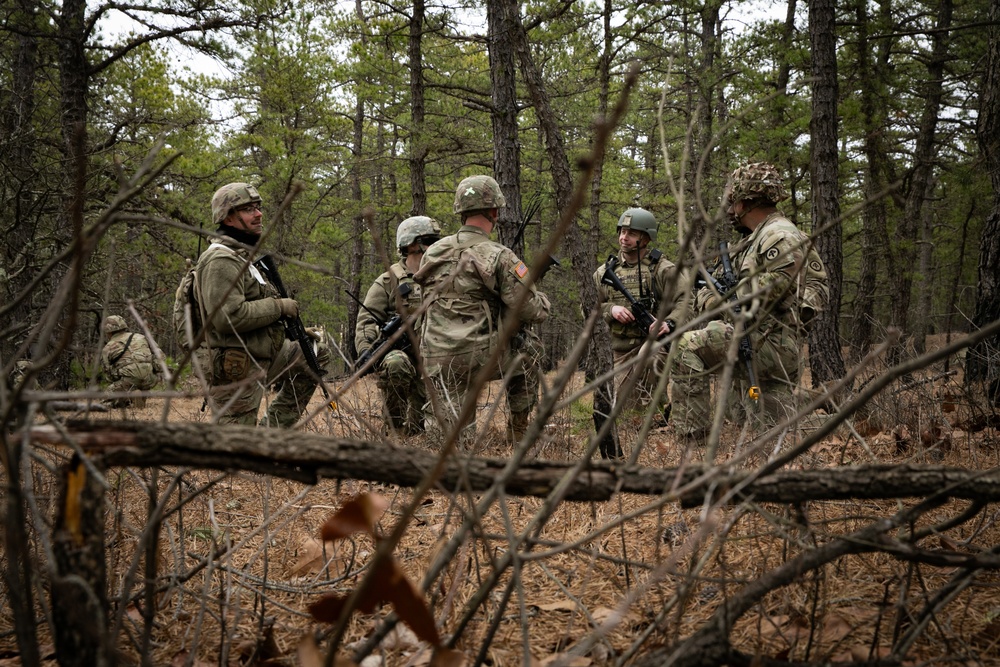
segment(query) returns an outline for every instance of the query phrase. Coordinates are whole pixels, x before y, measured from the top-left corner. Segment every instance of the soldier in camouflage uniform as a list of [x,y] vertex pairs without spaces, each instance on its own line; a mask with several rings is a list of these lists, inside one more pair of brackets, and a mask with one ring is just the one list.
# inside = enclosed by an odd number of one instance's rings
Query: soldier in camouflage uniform
[[[659,313],[662,304],[666,300],[665,313],[657,335],[667,335],[687,320],[690,307],[689,289],[680,284],[683,280],[674,263],[662,257],[662,251],[649,248],[649,244],[655,241],[658,225],[653,215],[642,208],[630,208],[621,215],[618,222],[619,253],[611,257],[594,272],[603,316],[610,327],[614,362],[616,368],[636,358],[649,334],[637,324],[627,299],[617,290],[601,283],[608,266],[612,266],[615,273],[632,296],[643,304],[654,317]],[[635,373],[642,373],[633,393],[626,397],[618,396],[619,401],[625,400],[625,411],[650,405],[659,378],[665,369],[669,348],[665,346],[651,356],[650,363],[640,366],[632,365],[629,370],[616,376],[616,390]],[[656,405],[665,422],[668,406],[664,391],[656,400]]]
[[[739,281],[734,292],[741,298],[754,296],[742,309],[750,320],[746,323],[753,351],[753,366],[762,395],[756,402],[745,398],[744,407],[767,426],[793,415],[796,408],[792,390],[799,381],[800,361],[809,323],[816,313],[826,309],[829,292],[824,264],[808,238],[775,206],[788,197],[777,169],[768,163],[750,163],[736,169],[731,175],[726,194],[727,213],[733,227],[745,237],[731,250],[733,271]],[[678,355],[672,372],[674,416],[678,435],[691,442],[702,442],[710,427],[712,416],[710,401],[709,374],[719,371],[723,365],[735,331],[731,309],[722,310],[724,319],[711,321],[704,329],[684,333],[678,342]],[[725,299],[710,285],[697,292],[697,307],[702,311],[718,309]],[[747,382],[742,364],[736,367],[737,378]]]
[[[104,332],[108,339],[102,351],[102,365],[104,376],[110,383],[107,391],[114,392],[148,391],[157,383],[157,368],[154,364],[154,357],[147,340],[143,334],[128,332],[125,320],[121,316],[111,315],[104,321]],[[137,396],[129,398],[115,398],[109,402],[112,407],[126,407],[130,405],[139,408],[145,407],[145,397]]]
[[[211,394],[219,422],[254,425],[266,388],[274,384],[281,387],[259,424],[286,427],[294,425],[304,412],[318,384],[318,380],[309,368],[298,344],[286,339],[281,319],[299,314],[296,300],[281,297],[258,269],[247,262],[250,253],[244,246],[256,246],[263,230],[260,196],[254,186],[244,183],[231,183],[220,188],[212,197],[212,215],[220,236],[199,258],[196,268],[196,287],[202,319],[208,329],[207,340],[212,366]],[[322,367],[329,361],[329,352],[321,339],[317,345],[317,355]]]
[[[359,355],[364,355],[381,339],[381,326],[397,314],[397,302],[403,309],[400,313],[405,321],[409,313],[417,311],[421,301],[421,289],[413,277],[428,246],[440,239],[441,229],[437,221],[427,216],[414,216],[402,221],[397,229],[396,244],[400,254],[400,260],[377,278],[366,294],[363,308],[358,316],[355,337]],[[423,431],[423,408],[426,397],[424,384],[418,373],[412,350],[393,349],[376,362],[377,381],[383,400],[383,418],[387,427],[407,435],[413,435]],[[414,332],[419,331],[419,320],[411,325]]]
[[[421,330],[420,351],[426,370],[437,391],[445,424],[437,424],[430,401],[425,406],[426,425],[440,434],[445,427],[452,427],[473,379],[501,343],[500,334],[506,320],[515,315],[510,311],[525,289],[529,292],[517,315],[523,324],[541,323],[550,313],[550,303],[544,294],[525,284],[529,269],[509,248],[488,239],[505,199],[496,181],[489,176],[473,176],[462,180],[456,191],[454,211],[461,215],[463,225],[455,235],[445,237],[428,249],[414,278],[422,287],[427,307]],[[504,351],[498,367],[492,369],[494,379],[508,379],[506,392],[510,418],[508,434],[517,440],[522,436],[538,397],[538,363],[541,356],[541,343],[533,333],[523,327],[521,331]],[[463,444],[468,445],[475,434],[474,418],[462,434]]]

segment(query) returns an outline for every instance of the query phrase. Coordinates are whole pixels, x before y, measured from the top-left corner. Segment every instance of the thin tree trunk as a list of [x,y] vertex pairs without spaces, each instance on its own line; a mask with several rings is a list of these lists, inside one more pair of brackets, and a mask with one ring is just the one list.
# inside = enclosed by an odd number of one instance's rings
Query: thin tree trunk
[[500,242],[509,247],[520,257],[524,257],[524,238],[516,236],[521,220],[520,169],[520,145],[518,133],[518,112],[516,95],[515,56],[511,42],[512,24],[512,13],[518,9],[505,0],[490,0],[487,4],[489,57],[493,106],[491,116],[494,151],[494,176],[506,198],[506,207],[500,210],[497,227]]
[[[993,189],[992,207],[983,227],[981,237],[976,305],[972,325],[977,330],[1000,318],[1000,0],[991,0],[989,11],[989,39],[980,98],[977,137]],[[971,386],[984,380],[990,384],[988,394],[994,406],[1000,404],[1000,334],[976,344],[968,351],[965,372],[966,383]]]
[[[526,33],[512,1],[506,0],[513,18],[513,45],[543,133],[551,166],[557,211],[569,211],[573,190],[573,180],[561,133],[540,72],[531,54]],[[571,224],[567,233],[566,246],[571,257],[572,267],[581,296],[581,308],[588,315],[599,307],[597,288],[593,280],[595,248],[588,243],[578,224]],[[584,362],[585,376],[594,378],[610,371],[612,367],[610,330],[599,317]],[[594,394],[594,414],[595,426],[600,427],[611,410],[612,390],[601,386]],[[616,454],[617,446],[607,441],[600,446],[606,454]]]
[[[922,207],[918,272],[922,279],[921,283],[922,288],[918,296],[918,311],[923,315],[915,320],[913,330],[915,353],[922,354],[926,349],[926,336],[933,331],[932,318],[934,288],[938,272],[933,268],[934,232],[934,210],[928,203]],[[925,201],[929,202],[932,198],[936,185],[935,179],[931,179],[927,185]]]
[[830,298],[828,309],[816,318],[809,336],[811,377],[813,386],[844,377],[845,370],[840,348],[839,327],[839,312],[843,272],[841,226],[839,222],[828,228],[840,215],[838,188],[839,163],[837,147],[837,102],[838,92],[835,29],[835,0],[817,0],[810,4],[809,19],[813,58],[813,106],[811,124],[812,157],[811,161],[812,197],[812,218],[817,250],[825,264],[829,280]]
[[[365,221],[362,209],[363,200],[361,167],[362,162],[364,130],[364,101],[359,93],[356,101],[353,128],[352,155],[354,159],[351,168],[351,195],[357,209],[354,219],[354,234],[349,268],[351,277],[350,289],[355,296],[362,298],[360,280],[364,250]],[[352,360],[357,358],[357,352],[355,336],[359,307],[354,298],[347,301],[347,313],[348,319],[344,341],[345,351]],[[363,44],[367,44],[367,37],[364,27],[366,23],[361,0],[356,0],[356,14],[362,26],[361,39]]]
[[[931,177],[936,148],[936,131],[943,92],[944,65],[948,56],[949,32],[953,8],[952,0],[940,0],[936,29],[930,37],[933,43],[924,95],[924,106],[917,136],[911,185],[903,215],[898,228],[899,251],[897,261],[899,271],[895,273],[894,290],[891,311],[891,323],[905,332],[909,330],[908,325],[913,283],[913,268],[916,257],[916,244],[921,212],[925,202],[927,184]],[[896,345],[889,356],[889,363],[894,364],[901,358],[902,348]]]
[[424,86],[422,64],[422,35],[425,6],[424,0],[414,0],[409,29],[409,59],[411,110],[410,155],[409,159],[411,192],[412,200],[411,215],[426,215],[427,199],[425,170],[427,151],[424,133],[425,108],[424,101]]

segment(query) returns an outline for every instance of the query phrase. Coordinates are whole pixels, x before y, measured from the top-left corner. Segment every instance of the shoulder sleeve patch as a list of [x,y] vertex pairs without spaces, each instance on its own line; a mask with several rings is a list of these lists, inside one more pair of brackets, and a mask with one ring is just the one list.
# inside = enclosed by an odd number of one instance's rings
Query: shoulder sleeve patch
[[519,261],[513,268],[514,273],[518,276],[518,278],[523,280],[528,274],[529,270],[523,261]]
[[780,252],[776,246],[772,246],[771,248],[766,251],[765,256],[766,260],[770,261],[774,261],[779,256]]

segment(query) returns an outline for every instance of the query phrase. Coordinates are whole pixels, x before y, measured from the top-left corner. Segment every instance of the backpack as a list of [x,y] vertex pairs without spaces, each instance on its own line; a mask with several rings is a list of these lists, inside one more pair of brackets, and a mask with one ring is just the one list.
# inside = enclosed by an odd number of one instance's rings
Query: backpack
[[[186,262],[186,269],[176,289],[172,315],[172,322],[175,339],[180,349],[186,353],[191,352],[190,345],[193,335],[196,339],[202,328],[202,315],[196,296],[197,286],[195,266],[189,258]],[[204,341],[200,344],[204,346]]]

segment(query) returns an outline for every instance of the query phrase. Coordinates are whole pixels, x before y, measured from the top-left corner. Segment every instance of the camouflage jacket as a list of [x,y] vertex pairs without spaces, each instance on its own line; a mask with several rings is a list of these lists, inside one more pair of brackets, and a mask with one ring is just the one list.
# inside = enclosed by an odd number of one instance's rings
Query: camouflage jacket
[[[828,278],[822,261],[808,237],[780,212],[776,211],[768,216],[751,234],[734,247],[731,259],[738,281],[736,292],[739,297],[756,296],[747,306],[764,328],[778,324],[800,329],[808,325],[813,316],[826,309],[829,298]],[[715,291],[707,287],[699,291],[697,300],[699,308],[704,308]],[[721,278],[721,267],[715,274]]]
[[548,316],[551,307],[548,298],[533,286],[526,288],[528,268],[509,248],[490,240],[485,232],[473,226],[463,225],[455,235],[445,237],[429,247],[414,278],[423,288],[423,298],[429,301],[422,325],[420,349],[425,358],[455,356],[492,350],[497,343],[504,320],[524,289],[530,290],[519,313],[521,321],[528,324],[541,322]]
[[143,334],[118,331],[112,335],[102,350],[102,366],[105,377],[112,382],[118,381],[123,377],[137,378],[152,375],[156,369],[153,363],[153,355],[147,340]]
[[[615,273],[629,292],[647,308],[654,317],[658,314],[661,303],[666,298],[669,302],[664,319],[673,321],[677,327],[688,321],[690,310],[690,289],[685,287],[685,277],[677,271],[675,264],[664,258],[656,251],[649,251],[635,264],[627,263],[623,253],[619,251]],[[601,283],[607,264],[600,265],[594,274],[603,317],[610,327],[612,339],[612,349],[617,352],[629,351],[640,346],[649,334],[635,323],[623,324],[614,319],[611,313],[612,306],[630,307],[628,300],[617,290]]]
[[[379,340],[381,333],[381,327],[375,317],[385,323],[396,314],[396,291],[403,285],[409,286],[409,291],[403,300],[407,312],[414,312],[419,309],[421,298],[421,287],[413,280],[413,274],[409,273],[402,259],[377,278],[368,290],[363,302],[365,307],[359,311],[355,333],[355,343],[359,355],[363,354]],[[419,321],[413,325],[414,332],[419,331]]]
[[281,314],[277,300],[277,291],[254,266],[245,267],[249,252],[230,239],[223,237],[216,241],[199,257],[196,269],[201,312],[211,321],[206,320],[209,330],[207,340],[209,348],[244,348],[254,359],[271,359],[283,345],[284,329],[279,321]]

